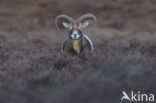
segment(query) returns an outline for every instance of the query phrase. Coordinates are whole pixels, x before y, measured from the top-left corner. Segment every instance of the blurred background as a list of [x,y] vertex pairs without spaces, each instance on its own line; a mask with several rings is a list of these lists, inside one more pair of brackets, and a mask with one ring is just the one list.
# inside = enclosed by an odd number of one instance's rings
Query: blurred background
[[[150,94],[151,93],[156,94],[156,36],[156,0],[76,0],[22,0],[0,0],[0,103],[121,103],[122,92],[123,90],[129,93],[132,91]],[[54,24],[55,17],[61,14],[65,14],[75,18],[76,18],[86,13],[93,13],[97,18],[97,23],[96,27],[91,25],[82,31],[89,36],[94,45],[94,53],[91,55],[81,53],[79,56],[63,55],[60,54],[60,47],[62,42],[67,35],[68,31],[58,31]]]

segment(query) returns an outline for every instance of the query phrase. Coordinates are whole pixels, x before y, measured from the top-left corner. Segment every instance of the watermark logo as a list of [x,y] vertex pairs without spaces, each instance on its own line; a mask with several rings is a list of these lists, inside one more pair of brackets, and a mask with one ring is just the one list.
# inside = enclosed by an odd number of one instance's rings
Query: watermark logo
[[148,94],[142,93],[139,91],[137,92],[131,91],[130,94],[128,94],[124,91],[122,91],[122,95],[123,95],[121,99],[121,101],[125,100],[129,101],[133,101],[137,102],[135,101],[142,102],[154,102],[155,101],[155,97],[154,94]]

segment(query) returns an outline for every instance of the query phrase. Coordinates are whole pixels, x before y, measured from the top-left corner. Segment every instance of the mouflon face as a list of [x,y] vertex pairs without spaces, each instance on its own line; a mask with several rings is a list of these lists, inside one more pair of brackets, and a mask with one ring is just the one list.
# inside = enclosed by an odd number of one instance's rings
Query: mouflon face
[[[82,38],[82,28],[85,28],[88,24],[85,23],[85,24],[82,24],[75,21],[76,22],[73,22],[69,24],[64,22],[63,24],[65,28],[69,29],[69,38],[74,39],[75,40],[80,38],[81,36]],[[85,25],[85,27],[83,26]]]
[[83,34],[82,34],[81,30],[77,29],[71,29],[69,33],[69,38],[76,40],[77,39],[81,38]]

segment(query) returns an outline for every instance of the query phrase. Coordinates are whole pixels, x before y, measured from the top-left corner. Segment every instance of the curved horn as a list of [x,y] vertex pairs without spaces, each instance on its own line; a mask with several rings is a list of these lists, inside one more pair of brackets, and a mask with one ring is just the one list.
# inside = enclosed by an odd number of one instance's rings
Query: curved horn
[[55,24],[57,28],[62,29],[63,27],[62,22],[70,23],[74,21],[74,19],[66,15],[61,15],[57,16],[55,20]]
[[79,22],[84,23],[85,21],[89,21],[90,20],[94,22],[95,24],[96,22],[96,16],[95,16],[92,14],[85,14],[81,16],[76,20]]

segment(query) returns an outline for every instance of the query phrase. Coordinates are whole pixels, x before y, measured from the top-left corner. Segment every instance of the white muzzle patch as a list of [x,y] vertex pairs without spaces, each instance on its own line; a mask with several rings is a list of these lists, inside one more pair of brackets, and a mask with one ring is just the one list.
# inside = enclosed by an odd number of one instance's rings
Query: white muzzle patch
[[80,34],[79,34],[77,30],[73,30],[73,31],[70,35],[71,38],[74,39],[80,39],[78,38],[82,35]]

